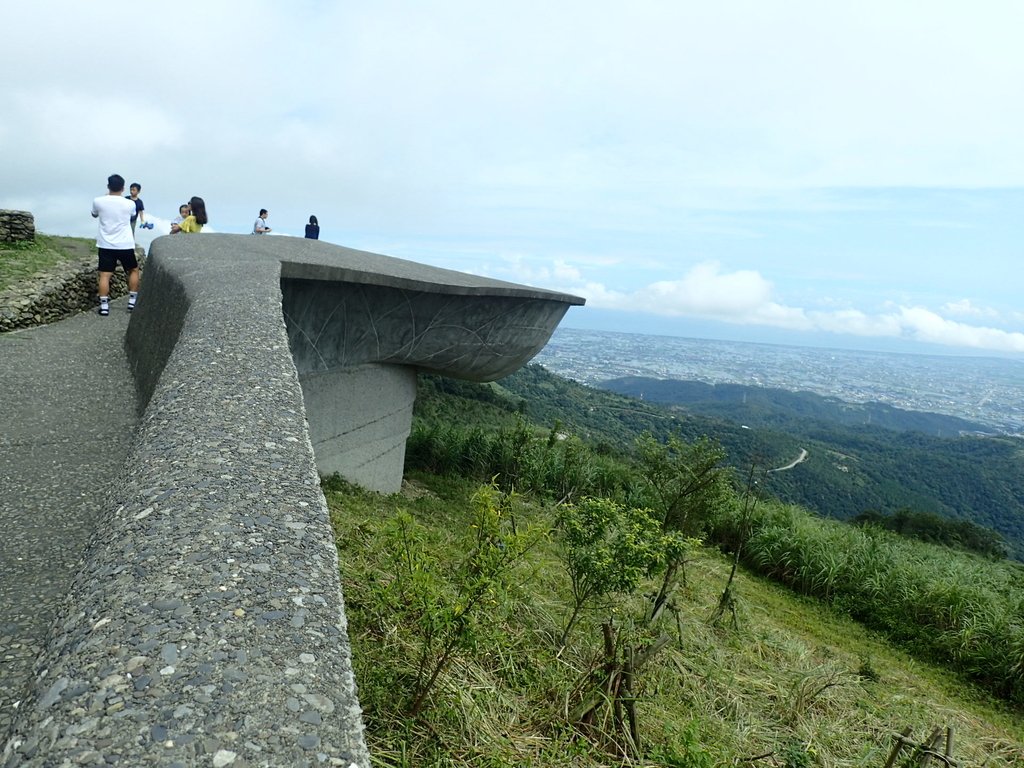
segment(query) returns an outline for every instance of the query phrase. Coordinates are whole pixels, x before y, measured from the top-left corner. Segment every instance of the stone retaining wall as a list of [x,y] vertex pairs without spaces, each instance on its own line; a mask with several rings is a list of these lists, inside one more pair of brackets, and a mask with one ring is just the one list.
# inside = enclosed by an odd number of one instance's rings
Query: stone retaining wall
[[[95,256],[68,261],[55,266],[0,292],[0,333],[55,322],[83,311],[95,310],[98,305],[97,290],[97,262]],[[119,267],[111,281],[110,292],[113,299],[127,294],[127,282],[123,271]],[[137,245],[136,252],[140,265],[144,267],[145,250]]]
[[0,243],[9,243],[33,240],[35,235],[34,217],[30,212],[4,209],[0,209]]

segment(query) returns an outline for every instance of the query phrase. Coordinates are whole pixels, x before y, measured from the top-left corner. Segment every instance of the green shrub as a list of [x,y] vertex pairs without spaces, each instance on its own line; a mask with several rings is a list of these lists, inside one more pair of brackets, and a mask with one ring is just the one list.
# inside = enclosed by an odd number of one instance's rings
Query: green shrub
[[562,559],[570,579],[573,602],[560,642],[563,648],[583,609],[610,595],[631,593],[642,581],[657,571],[665,563],[666,545],[659,524],[646,509],[629,508],[610,499],[588,497],[575,504],[566,504],[559,509],[557,520]]

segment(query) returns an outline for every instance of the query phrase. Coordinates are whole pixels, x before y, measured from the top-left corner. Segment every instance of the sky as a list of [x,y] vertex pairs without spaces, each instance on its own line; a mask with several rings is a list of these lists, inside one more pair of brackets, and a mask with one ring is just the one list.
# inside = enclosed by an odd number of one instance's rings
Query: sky
[[205,199],[213,232],[249,232],[261,207],[275,233],[300,236],[310,214],[319,218],[322,239],[342,245],[583,296],[587,306],[569,310],[564,326],[746,341],[1024,358],[1024,97],[1024,5],[1017,0],[956,1],[674,0],[577,1],[393,0],[84,3],[37,0],[4,7],[0,70],[0,207],[32,211],[43,233],[92,236],[91,202],[114,172],[140,184],[153,231],[139,234],[144,243],[165,231],[179,204],[195,194]]

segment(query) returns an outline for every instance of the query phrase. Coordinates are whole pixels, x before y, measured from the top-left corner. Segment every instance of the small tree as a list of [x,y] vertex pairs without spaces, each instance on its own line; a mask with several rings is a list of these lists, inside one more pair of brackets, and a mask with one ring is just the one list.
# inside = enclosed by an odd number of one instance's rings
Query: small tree
[[559,642],[559,654],[563,648],[582,611],[603,598],[615,593],[629,593],[637,587],[642,579],[655,573],[664,564],[665,544],[659,525],[648,510],[627,507],[607,498],[584,498],[579,503],[560,506],[558,520],[562,557],[570,578],[573,602],[571,612]]
[[[667,555],[678,543],[676,533],[665,534],[649,510],[625,506],[609,498],[587,498],[560,508],[559,519],[562,555],[571,580],[573,607],[560,640],[558,654],[564,649],[570,634],[583,610],[614,594],[630,594],[644,579],[656,574],[664,565]],[[590,731],[594,729],[599,711],[607,704],[611,707],[611,726],[626,742],[625,752],[639,753],[640,736],[635,707],[635,677],[671,639],[667,635],[642,644],[628,632],[629,640],[623,639],[609,618],[601,625],[604,651],[602,663],[590,673],[577,691],[582,697],[570,714],[571,722]]]
[[492,607],[502,602],[497,598],[509,588],[514,567],[544,533],[535,528],[517,532],[512,515],[515,496],[501,492],[492,486],[484,486],[473,496],[475,519],[469,530],[464,549],[466,555],[450,569],[429,554],[422,532],[410,515],[402,513],[393,522],[386,534],[385,541],[393,567],[392,579],[383,589],[385,603],[400,624],[415,628],[418,645],[415,680],[409,712],[412,717],[419,715],[439,677],[458,655],[472,651],[484,635],[497,624]]
[[[749,471],[744,495],[742,512],[739,528],[738,542],[734,553],[730,573],[717,606],[710,619],[710,623],[715,626],[719,625],[727,611],[731,618],[731,624],[734,629],[738,628],[738,621],[736,609],[736,602],[732,587],[740,560],[743,548],[750,536],[751,527],[750,523],[754,508],[759,498],[760,488],[755,477],[756,465],[752,464]],[[767,472],[762,476],[767,478]]]
[[[581,694],[579,701],[569,713],[570,722],[587,732],[610,736],[623,756],[642,753],[639,725],[635,704],[639,693],[638,676],[671,640],[669,635],[650,636],[629,623],[618,629],[610,618],[602,623],[603,647],[602,663],[592,671],[575,692]],[[600,716],[603,711],[610,713],[610,724],[607,716]],[[611,734],[606,728],[611,724]]]
[[691,534],[698,533],[708,517],[730,492],[727,468],[723,465],[727,453],[718,443],[705,436],[692,443],[686,443],[676,436],[670,436],[666,444],[659,443],[648,432],[636,440],[640,474],[646,482],[653,498],[664,530],[673,530]]
[[665,570],[661,586],[650,606],[649,619],[651,623],[657,621],[668,603],[677,575],[685,582],[686,552],[700,542],[697,537],[706,522],[719,507],[733,498],[727,469],[723,464],[726,454],[719,444],[705,437],[689,444],[672,435],[666,444],[658,443],[648,432],[636,441],[640,472],[656,505],[663,531],[669,536]]

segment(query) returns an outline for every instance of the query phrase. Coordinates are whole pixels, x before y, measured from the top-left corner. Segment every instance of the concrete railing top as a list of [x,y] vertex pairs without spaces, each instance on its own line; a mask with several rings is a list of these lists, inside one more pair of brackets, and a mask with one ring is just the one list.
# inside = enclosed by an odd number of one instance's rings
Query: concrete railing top
[[[374,382],[405,382],[403,370],[429,369],[480,380],[511,372],[541,348],[566,310],[582,299],[300,239],[233,235],[179,235],[154,241],[126,342],[143,412],[132,450],[108,491],[107,510],[40,661],[32,695],[21,707],[0,765],[280,766],[369,765],[350,659],[337,557],[310,431],[319,414],[348,419],[331,404],[347,398],[344,381],[371,381],[359,395],[361,411],[388,392]],[[401,403],[391,453],[400,453],[412,400]],[[341,455],[332,442],[344,424],[332,424],[323,442],[325,457]],[[303,399],[304,378],[318,386],[313,407]]]
[[422,264],[406,260],[333,245],[321,241],[299,240],[288,249],[286,257],[282,255],[274,238],[257,238],[263,241],[249,253],[262,255],[281,262],[281,276],[285,279],[305,279],[355,283],[416,290],[424,290],[451,295],[481,295],[539,299],[573,305],[582,305],[584,300],[576,296]]

